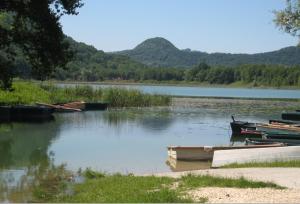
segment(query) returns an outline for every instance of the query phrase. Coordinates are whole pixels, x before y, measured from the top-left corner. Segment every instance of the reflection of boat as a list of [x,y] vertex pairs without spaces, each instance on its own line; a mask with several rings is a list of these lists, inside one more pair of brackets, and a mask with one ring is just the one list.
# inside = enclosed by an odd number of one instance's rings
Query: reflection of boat
[[[223,150],[215,151],[212,164],[212,167],[219,167],[230,164],[235,163],[241,164],[243,163],[264,162],[285,161],[296,160],[300,160],[300,146],[282,146],[278,147],[263,148],[253,149],[243,149]],[[264,146],[262,145],[256,145],[259,146]]]
[[187,171],[196,170],[205,169],[209,169],[211,166],[211,162],[209,161],[181,161],[174,159],[170,157],[169,157],[166,163],[170,168],[173,172]]
[[300,121],[300,112],[296,112],[290,113],[292,112],[288,113],[282,113],[282,119],[287,120],[293,120]]
[[108,103],[103,103],[97,102],[99,103],[85,103],[85,110],[106,110],[108,106]]
[[209,160],[213,159],[214,151],[219,150],[243,149],[261,148],[274,147],[283,146],[283,144],[271,144],[269,145],[256,145],[236,146],[215,146],[217,147],[209,146],[201,146],[197,147],[185,146],[174,146],[168,147],[168,156],[174,159],[180,160],[193,161],[202,161]]

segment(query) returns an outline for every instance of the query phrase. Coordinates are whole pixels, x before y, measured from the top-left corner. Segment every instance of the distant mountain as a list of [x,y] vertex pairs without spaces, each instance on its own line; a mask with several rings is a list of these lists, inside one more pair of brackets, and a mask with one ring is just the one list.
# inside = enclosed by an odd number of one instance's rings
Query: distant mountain
[[192,51],[188,49],[181,50],[177,48],[170,42],[163,38],[157,37],[146,40],[131,50],[126,50],[113,53],[115,54],[124,55],[130,57],[130,58],[146,65],[160,67],[190,67],[198,64],[201,62],[205,62],[210,65],[236,66],[242,64],[270,64],[293,65],[300,65],[300,47],[293,46],[284,48],[276,51],[254,54],[238,54],[218,53],[214,53],[210,54],[205,52],[196,51]]

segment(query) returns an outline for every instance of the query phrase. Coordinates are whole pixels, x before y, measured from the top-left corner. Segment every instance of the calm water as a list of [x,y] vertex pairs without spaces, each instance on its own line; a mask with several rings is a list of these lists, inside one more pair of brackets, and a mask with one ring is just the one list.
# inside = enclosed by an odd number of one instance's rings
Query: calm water
[[253,113],[252,108],[245,112],[234,107],[228,107],[224,108],[195,108],[173,107],[158,108],[126,109],[74,113],[56,114],[54,121],[39,124],[25,123],[0,124],[0,201],[27,201],[28,192],[23,193],[28,183],[34,180],[37,169],[43,166],[66,164],[68,169],[76,171],[80,168],[84,169],[89,167],[95,170],[110,172],[133,173],[150,173],[205,168],[209,167],[207,163],[196,163],[167,161],[167,152],[166,147],[170,145],[188,145],[192,146],[203,145],[221,145],[240,144],[242,141],[232,141],[230,137],[231,133],[229,124],[231,120],[230,116],[233,112],[238,115],[240,119],[261,122],[265,122],[270,118],[278,119],[281,112],[263,112]]
[[[215,97],[229,97],[250,98],[287,98],[300,99],[300,90],[294,90],[272,89],[261,89],[239,88],[221,88],[199,87],[192,87],[170,86],[162,86],[140,85],[102,85],[92,84],[92,86],[96,88],[99,87],[121,87],[131,89],[136,89],[140,90],[145,93],[158,94],[162,94],[176,96],[180,96]],[[59,84],[62,86],[73,86],[76,84]]]

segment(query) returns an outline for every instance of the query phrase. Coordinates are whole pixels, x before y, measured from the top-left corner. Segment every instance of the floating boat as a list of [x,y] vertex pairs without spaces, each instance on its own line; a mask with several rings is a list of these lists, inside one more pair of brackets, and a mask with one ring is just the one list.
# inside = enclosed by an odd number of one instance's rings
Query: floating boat
[[295,134],[281,133],[277,134],[268,133],[266,134],[265,135],[264,133],[263,138],[270,139],[284,139],[295,140],[299,140],[299,144],[300,142],[300,134]]
[[300,112],[294,112],[292,113],[282,113],[282,119],[287,120],[289,120],[300,121]]
[[281,143],[287,146],[296,146],[300,145],[300,140],[283,139],[268,139],[264,137],[262,138],[247,138],[245,139],[245,143],[249,145],[263,145],[268,144]]
[[[222,150],[218,150],[214,152],[213,160],[212,163],[212,167],[214,168],[235,163],[240,164],[246,163],[261,162],[268,162],[283,161],[300,160],[300,146],[282,146],[280,147],[259,148],[253,149],[242,149]],[[259,146],[263,146],[261,145],[256,145]]]
[[237,146],[219,146],[215,147],[211,146],[202,146],[198,147],[184,146],[171,146],[167,148],[168,150],[168,155],[169,157],[177,160],[196,161],[203,161],[212,160],[214,153],[214,151],[219,150],[241,149],[257,148],[261,148],[274,147],[282,146],[285,144],[281,144],[277,143],[278,144],[257,145]]
[[106,110],[108,107],[108,103],[104,103],[98,102],[96,103],[85,103],[85,110]]
[[279,120],[269,120],[269,124],[296,124],[298,123],[293,121]]
[[231,116],[233,121],[230,124],[231,128],[233,133],[241,133],[241,130],[244,129],[248,129],[248,130],[250,129],[255,130],[256,128],[256,123],[251,123],[243,121],[236,121],[233,116]]
[[267,132],[280,132],[284,133],[284,132],[288,133],[291,132],[300,132],[300,124],[257,124],[257,130]]
[[54,109],[50,108],[43,107],[24,105],[18,105],[16,106],[1,106],[0,109],[0,121],[5,122],[42,122],[46,121],[51,120],[54,118],[52,114]]

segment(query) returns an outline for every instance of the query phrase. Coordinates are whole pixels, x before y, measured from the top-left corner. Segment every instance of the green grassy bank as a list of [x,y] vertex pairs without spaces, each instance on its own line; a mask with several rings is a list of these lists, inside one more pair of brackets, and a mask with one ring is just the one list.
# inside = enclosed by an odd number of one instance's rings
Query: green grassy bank
[[5,105],[30,104],[35,104],[36,102],[51,103],[51,104],[58,103],[63,103],[75,101],[96,102],[102,101],[110,103],[110,107],[136,107],[159,106],[165,106],[170,104],[171,98],[168,96],[145,94],[137,90],[118,88],[104,88],[94,89],[90,86],[85,86],[67,87],[63,88],[59,87],[49,84],[40,84],[29,82],[15,82],[13,85],[13,91],[6,91],[0,90],[0,104]]
[[[222,178],[207,176],[188,175],[177,179],[168,177],[140,176],[115,174],[111,175],[95,172],[87,169],[83,174],[85,181],[78,184],[65,182],[61,175],[67,175],[61,173],[61,168],[59,174],[52,173],[45,176],[35,188],[33,195],[33,202],[60,202],[75,203],[81,202],[88,203],[90,202],[103,203],[174,203],[193,202],[192,198],[188,197],[187,191],[202,187],[223,187],[246,188],[271,188],[282,189],[282,187],[272,183],[256,182],[247,180],[243,178],[236,179]],[[206,202],[207,198],[202,198],[199,202]]]

